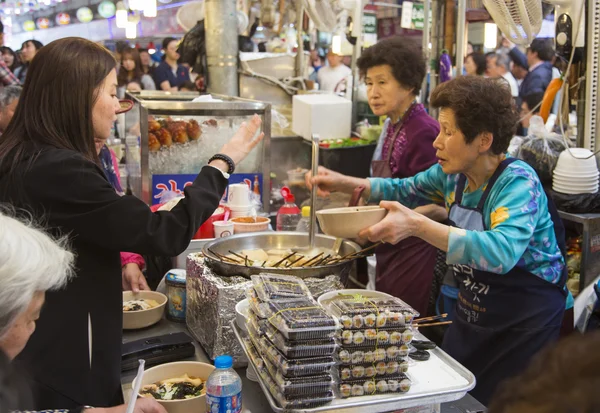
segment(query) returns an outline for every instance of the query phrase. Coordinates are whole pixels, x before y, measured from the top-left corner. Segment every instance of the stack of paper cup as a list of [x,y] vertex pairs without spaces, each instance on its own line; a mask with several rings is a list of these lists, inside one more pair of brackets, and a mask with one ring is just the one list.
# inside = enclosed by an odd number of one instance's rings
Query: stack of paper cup
[[228,202],[227,204],[231,211],[231,218],[244,217],[251,215],[252,205],[250,196],[251,194],[249,186],[244,183],[236,184],[229,185],[228,194]]

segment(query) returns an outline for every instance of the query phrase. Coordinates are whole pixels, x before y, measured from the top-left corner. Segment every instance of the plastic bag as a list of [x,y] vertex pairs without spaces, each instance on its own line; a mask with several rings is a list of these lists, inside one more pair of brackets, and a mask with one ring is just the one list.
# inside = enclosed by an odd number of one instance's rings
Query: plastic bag
[[530,123],[529,132],[528,136],[524,138],[517,154],[518,158],[523,160],[535,169],[543,185],[550,185],[552,182],[552,175],[560,153],[568,147],[561,136],[557,134],[548,132],[545,128],[542,118],[538,116],[532,116]]
[[600,213],[600,193],[590,194],[578,194],[576,195],[564,194],[548,190],[548,192],[551,196],[558,210],[573,213]]
[[281,113],[274,109],[273,110],[272,108],[271,113],[272,124],[275,123],[281,129],[287,129],[290,125],[290,124],[287,118]]

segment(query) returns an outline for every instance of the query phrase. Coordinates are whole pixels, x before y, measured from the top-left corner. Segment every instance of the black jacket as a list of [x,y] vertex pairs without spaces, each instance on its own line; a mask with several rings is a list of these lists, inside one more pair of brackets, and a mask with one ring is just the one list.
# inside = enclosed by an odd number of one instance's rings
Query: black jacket
[[[228,182],[217,169],[205,166],[192,185],[185,188],[185,198],[170,212],[152,213],[147,205],[133,196],[118,197],[99,167],[74,151],[45,147],[39,155],[19,164],[15,172],[0,171],[0,202],[7,202],[30,211],[56,233],[69,234],[76,254],[76,276],[63,291],[47,293],[45,305],[35,331],[19,358],[27,366],[35,381],[35,406],[36,410],[72,408],[83,405],[102,407],[118,404],[121,400],[120,371],[122,328],[122,292],[119,251],[128,251],[144,254],[175,256],[184,251],[198,228],[216,209]],[[91,337],[91,360],[87,336]]]

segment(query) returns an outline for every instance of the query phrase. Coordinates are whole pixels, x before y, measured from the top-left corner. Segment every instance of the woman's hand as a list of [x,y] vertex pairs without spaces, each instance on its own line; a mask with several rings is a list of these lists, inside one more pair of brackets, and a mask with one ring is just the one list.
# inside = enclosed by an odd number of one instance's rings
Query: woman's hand
[[135,294],[141,290],[150,290],[145,278],[139,267],[137,263],[130,263],[122,266],[122,287],[124,291],[133,291]]
[[[158,403],[155,399],[142,397],[136,400],[135,405],[133,412],[136,413],[167,413],[164,407]],[[127,404],[121,405],[109,408],[96,408],[88,409],[84,410],[84,413],[126,413],[127,409]]]
[[261,124],[261,118],[255,114],[249,122],[244,122],[228,143],[223,146],[220,152],[221,153],[230,157],[236,165],[246,158],[251,151],[257,146],[264,137],[264,133],[261,133],[255,138],[256,133],[260,130]]
[[396,244],[404,239],[416,235],[418,231],[420,222],[422,215],[404,206],[397,202],[383,201],[379,205],[389,211],[388,214],[382,221],[375,225],[362,231],[359,235],[362,238],[367,238],[372,242],[377,242],[381,241],[392,244]]
[[[406,207],[397,202],[381,201],[380,206],[388,210],[388,214],[382,221],[375,225],[362,231],[359,235],[362,238],[367,238],[373,242],[377,242],[382,241],[388,243],[395,244],[409,237],[413,236],[418,237],[430,244],[443,251],[447,252],[449,247],[449,234],[451,230],[450,226],[437,222],[427,217],[416,211]],[[444,219],[444,214],[440,207],[427,206],[419,209],[429,214],[434,218]]]
[[355,188],[362,185],[366,188],[363,192],[363,197],[368,198],[370,194],[370,185],[369,180],[347,176],[320,166],[319,166],[317,176],[313,177],[312,172],[308,172],[305,177],[306,184],[308,189],[312,190],[313,185],[317,185],[317,195],[323,197],[327,197],[333,192],[341,192],[351,194]]

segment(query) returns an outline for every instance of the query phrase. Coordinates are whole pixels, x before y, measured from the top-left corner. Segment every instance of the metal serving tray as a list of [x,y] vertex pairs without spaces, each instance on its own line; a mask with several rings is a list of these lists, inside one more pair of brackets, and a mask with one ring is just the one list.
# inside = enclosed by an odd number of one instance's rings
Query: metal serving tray
[[[278,406],[261,377],[257,374],[259,383],[273,411],[277,413],[315,413],[322,412],[337,413],[381,413],[414,407],[431,405],[455,401],[464,397],[466,393],[475,387],[475,378],[473,374],[440,349],[431,350],[431,358],[426,362],[416,362],[409,369],[407,374],[412,382],[411,390],[403,394],[395,394],[355,397],[344,399],[336,398],[331,404],[309,409],[290,409],[286,410]],[[251,364],[256,368],[252,362],[242,338],[247,334],[240,330],[234,319],[231,323],[234,332]],[[415,338],[426,339],[425,337],[417,333]]]

